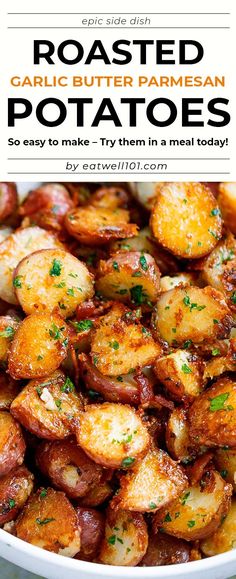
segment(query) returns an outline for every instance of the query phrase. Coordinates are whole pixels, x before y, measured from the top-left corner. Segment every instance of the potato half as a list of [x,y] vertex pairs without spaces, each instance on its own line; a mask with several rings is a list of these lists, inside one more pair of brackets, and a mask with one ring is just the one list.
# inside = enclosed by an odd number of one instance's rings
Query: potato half
[[20,426],[14,418],[9,412],[4,411],[0,411],[0,477],[8,473],[11,469],[15,468],[23,463],[24,456],[26,445],[25,447],[25,443]]
[[214,460],[218,470],[220,471],[222,477],[233,486],[234,492],[236,492],[236,448],[229,449],[231,448],[223,447],[225,448],[220,448],[215,450],[214,455]]
[[168,392],[178,401],[194,399],[201,392],[202,382],[202,365],[198,357],[185,350],[176,350],[170,354],[157,359],[154,366],[155,372],[159,380],[165,387]]
[[45,249],[31,254],[25,258],[18,264],[13,277],[13,283],[18,301],[26,314],[32,314],[38,312],[52,311],[58,309],[62,317],[69,317],[73,315],[76,309],[77,305],[91,298],[94,294],[92,276],[85,265],[75,257],[66,251],[59,249]]
[[61,244],[53,234],[44,230],[36,226],[17,230],[6,238],[0,245],[0,298],[12,304],[17,304],[17,300],[14,291],[14,289],[21,279],[15,280],[13,285],[13,273],[19,262],[25,257],[31,253],[38,250],[50,248],[55,248],[62,247]]
[[219,207],[214,196],[208,188],[202,183],[166,183],[161,189],[158,194],[156,202],[152,210],[150,225],[155,239],[164,247],[179,257],[188,258],[195,258],[203,256],[209,253],[216,245],[222,234],[222,221]]
[[185,462],[190,458],[191,454],[190,449],[189,426],[187,418],[187,413],[185,409],[180,407],[178,407],[173,410],[169,416],[167,423],[166,430],[166,443],[168,451],[173,459]]
[[99,562],[109,565],[124,566],[136,566],[141,560],[145,554],[148,544],[148,535],[147,526],[142,515],[137,513],[131,514],[130,512],[120,511],[115,512],[109,509],[107,513],[105,528],[105,537],[102,543],[99,558]]
[[236,548],[236,499],[233,498],[231,506],[226,516],[222,520],[221,524],[216,531],[212,535],[201,542],[200,547],[203,552],[205,556],[212,556],[229,551]]
[[65,220],[65,225],[70,235],[71,235],[86,245],[102,245],[114,239],[120,239],[132,237],[136,235],[138,230],[137,225],[129,223],[129,213],[127,210],[117,208],[114,212],[114,210],[101,207],[96,207],[92,206],[80,207],[67,213]]
[[23,465],[21,466],[17,466],[4,476],[0,478],[0,526],[15,519],[19,511],[23,506],[25,504],[33,489],[33,485],[34,475]]
[[134,409],[127,405],[108,403],[102,404],[94,404],[88,407],[86,411],[81,415],[79,427],[77,429],[77,437],[78,443],[91,459],[105,467],[118,468],[127,468],[133,465],[135,461],[143,457],[147,451],[149,446],[149,434],[141,419]]
[[88,509],[81,507],[76,507],[76,512],[79,525],[81,529],[81,547],[79,552],[75,558],[81,560],[91,561],[97,556],[102,540],[104,536],[105,526],[105,518],[104,513],[94,509]]
[[220,207],[222,211],[223,217],[226,224],[232,232],[232,233],[236,234],[236,182],[223,182],[225,183],[220,183],[219,188],[219,193],[218,200]]
[[16,330],[19,324],[14,318],[8,315],[4,316],[0,316],[0,362],[6,362],[8,355],[10,345],[13,338]]

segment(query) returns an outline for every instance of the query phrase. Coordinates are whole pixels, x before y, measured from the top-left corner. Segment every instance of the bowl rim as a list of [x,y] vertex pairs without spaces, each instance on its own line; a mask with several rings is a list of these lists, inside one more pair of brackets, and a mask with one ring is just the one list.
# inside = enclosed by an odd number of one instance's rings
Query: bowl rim
[[[0,530],[0,542],[4,543],[23,554],[28,555],[33,559],[42,561],[51,565],[60,566],[61,569],[84,573],[88,573],[105,577],[111,577],[111,572],[113,577],[120,578],[122,572],[122,576],[128,579],[134,576],[134,567],[126,567],[105,565],[64,557],[55,553],[50,552],[26,542],[1,529]],[[186,563],[165,566],[145,567],[135,567],[135,573],[138,578],[144,576],[150,578],[156,578],[160,572],[162,577],[166,577],[173,578],[173,575],[177,576],[181,576],[203,571],[208,571],[224,567],[224,565],[229,564],[236,560],[236,549],[214,556],[199,560]]]

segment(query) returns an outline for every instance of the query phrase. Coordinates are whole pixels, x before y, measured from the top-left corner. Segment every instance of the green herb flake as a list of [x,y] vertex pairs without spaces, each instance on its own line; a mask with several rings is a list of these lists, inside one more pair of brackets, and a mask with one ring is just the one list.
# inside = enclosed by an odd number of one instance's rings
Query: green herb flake
[[99,393],[91,389],[89,389],[88,392],[89,397],[92,399],[97,399],[100,395]]
[[48,490],[44,489],[40,492],[40,498],[45,498],[47,495],[47,491]]
[[226,478],[228,474],[228,470],[224,469],[220,471],[220,473],[221,477],[225,479]]
[[217,319],[213,319],[213,323],[215,324],[219,324],[219,320]]
[[38,355],[37,357],[37,361],[39,361],[43,359],[43,356],[42,355]]
[[137,286],[133,286],[130,290],[131,297],[131,301],[136,305],[141,305],[146,302],[147,296],[146,292],[143,290],[143,286],[141,285],[135,285]]
[[0,337],[4,338],[8,338],[12,339],[15,333],[15,332],[14,328],[13,328],[9,326],[7,326],[4,330],[0,332]]
[[183,345],[184,350],[185,349],[189,349],[187,348],[191,347],[192,343],[192,340],[186,340]]
[[62,402],[60,399],[55,399],[55,403],[59,411],[61,410]]
[[52,277],[59,277],[61,274],[62,264],[58,259],[54,259],[52,263],[52,265],[49,271],[49,275]]
[[151,501],[149,504],[149,508],[152,509],[156,509],[157,508],[157,504],[155,502]]
[[57,284],[54,284],[53,287],[58,288],[64,288],[66,285],[67,284],[63,281]]
[[213,412],[220,410],[226,410],[226,407],[225,409],[224,405],[227,400],[229,396],[229,392],[225,392],[227,393],[223,393],[213,398],[209,399],[210,401],[210,405],[209,409],[212,413]]
[[189,528],[193,528],[195,526],[196,522],[195,520],[189,520],[187,523],[187,525]]
[[14,499],[9,499],[9,505],[11,509],[15,507],[15,503],[16,504]]
[[192,371],[190,367],[186,364],[183,364],[181,368],[181,369],[185,374],[189,374],[193,372]]
[[112,342],[109,342],[109,347],[110,347],[115,350],[118,350],[119,348],[119,342],[117,342],[116,340]]
[[169,310],[170,308],[170,306],[165,306],[165,310]]
[[122,468],[126,468],[130,466],[135,462],[135,458],[131,457],[126,457],[126,458],[122,460],[121,466]]
[[121,376],[117,376],[117,378],[116,378],[118,382],[123,382],[123,377]]
[[145,271],[149,270],[148,269],[148,266],[147,261],[144,255],[142,255],[139,260],[139,262],[141,266],[141,268]]
[[190,491],[186,492],[182,498],[180,500],[181,504],[184,505],[186,504],[186,502],[190,495]]
[[67,295],[74,297],[75,296],[74,289],[75,288],[68,288],[67,293],[66,291]]
[[221,215],[220,209],[216,207],[217,208],[212,209],[210,213],[210,216],[214,216]]
[[112,266],[113,264],[113,269],[119,272],[120,270],[119,271],[119,266],[117,262],[115,261],[114,260]]
[[236,291],[234,291],[230,297],[231,302],[235,305],[236,305]]
[[123,544],[123,540],[121,538],[117,537],[117,541],[122,544]]
[[21,288],[22,287],[22,283],[20,279],[22,276],[19,275],[17,276],[13,279],[13,287],[17,288]]
[[164,522],[171,522],[172,520],[172,519],[169,512],[168,512],[165,517],[164,520]]
[[75,387],[73,383],[69,377],[67,377],[65,382],[64,383],[60,388],[61,392],[66,393],[74,392],[75,391]]
[[116,540],[116,535],[111,535],[107,540],[108,544],[113,545],[115,544]]
[[218,236],[214,231],[212,231],[209,227],[208,232],[217,240],[221,239],[220,238],[219,234]]
[[78,322],[72,322],[73,327],[76,329],[77,333],[79,333],[85,331],[86,331],[92,328],[94,324],[93,323],[91,320],[87,319],[88,320],[82,320]]
[[69,276],[73,278],[77,278],[78,276],[78,274],[71,272],[70,271]]
[[56,520],[55,518],[46,518],[42,519],[40,518],[36,518],[36,522],[37,524],[43,526],[41,525],[45,525]]
[[172,332],[175,333],[176,333],[177,329],[174,327],[173,329],[172,327]]
[[61,332],[66,328],[64,327],[59,328],[54,322],[49,330],[49,334],[53,339],[57,340],[61,339],[62,335]]
[[216,356],[220,354],[220,350],[217,348],[213,348],[211,354],[212,352],[212,356]]

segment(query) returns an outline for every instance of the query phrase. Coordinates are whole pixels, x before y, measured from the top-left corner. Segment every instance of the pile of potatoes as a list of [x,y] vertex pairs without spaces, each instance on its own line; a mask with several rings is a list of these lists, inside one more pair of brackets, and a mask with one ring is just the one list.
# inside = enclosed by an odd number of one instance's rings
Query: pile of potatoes
[[32,544],[68,557],[116,566],[153,566],[183,563],[218,554],[236,547],[236,304],[236,183],[173,183],[103,184],[46,184],[30,192],[20,204],[15,183],[0,183],[0,524],[3,529]]

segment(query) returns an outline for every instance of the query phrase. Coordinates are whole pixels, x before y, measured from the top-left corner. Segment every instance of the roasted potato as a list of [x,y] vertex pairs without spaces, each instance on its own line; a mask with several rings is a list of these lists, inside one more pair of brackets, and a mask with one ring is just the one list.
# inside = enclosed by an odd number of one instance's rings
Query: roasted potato
[[9,412],[3,411],[1,409],[0,414],[0,477],[5,475],[10,472],[10,470],[17,467],[23,463],[24,456],[25,450],[25,443],[20,426]]
[[19,382],[15,381],[9,376],[5,373],[0,371],[0,410],[7,410],[10,408],[11,404],[18,394],[19,392]]
[[76,443],[73,439],[63,440],[65,441],[42,442],[37,449],[36,456],[36,461],[39,468],[42,473],[49,478],[53,486],[65,492],[69,498],[78,498],[82,497],[88,493],[90,489],[99,483],[102,477],[103,469],[92,461]]
[[82,402],[80,396],[76,393],[74,385],[69,378],[65,376],[63,372],[57,370],[46,378],[42,379],[33,380],[28,383],[14,400],[11,406],[11,414],[28,430],[40,438],[52,440],[63,439],[70,435],[74,429],[83,408]]
[[91,346],[91,353],[93,363],[102,374],[113,376],[117,376],[128,373],[137,366],[141,367],[152,363],[161,352],[161,348],[159,344],[153,340],[151,333],[139,323],[132,323],[132,313],[121,304],[113,307],[108,314],[100,318],[99,323],[92,339]]
[[220,472],[221,476],[228,482],[232,485],[235,493],[236,491],[236,449],[234,448],[231,449],[226,447],[222,447],[224,448],[219,448],[215,450],[214,455],[214,460],[217,468]]
[[228,307],[221,292],[219,292],[209,286],[202,289],[197,287],[190,286],[185,288],[178,287],[162,294],[159,299],[157,304],[156,311],[153,316],[153,324],[163,340],[173,345],[183,345],[190,340],[195,344],[200,344],[207,341],[212,343],[217,338],[223,339],[229,336],[230,330],[233,325],[233,320]]
[[174,564],[185,563],[190,560],[190,548],[188,543],[183,540],[172,537],[168,535],[163,533],[159,533],[155,534],[155,536],[152,532],[149,536],[148,548],[139,566],[144,567],[148,567],[164,565],[170,565]]
[[197,277],[195,273],[185,272],[183,273],[178,273],[177,275],[173,276],[172,277],[167,275],[162,277],[161,276],[160,285],[160,290],[161,292],[165,292],[179,286],[184,287],[186,286],[197,285]]
[[0,478],[0,525],[1,527],[6,523],[15,519],[19,511],[23,506],[25,504],[33,489],[33,484],[34,476],[24,465],[16,467],[8,473]]
[[77,507],[76,510],[79,526],[81,529],[81,547],[79,552],[75,558],[77,559],[89,561],[93,560],[97,556],[100,546],[101,542],[103,538],[105,529],[105,517],[103,513],[97,510],[93,509],[88,509],[81,507]]
[[14,318],[8,315],[4,316],[0,316],[0,363],[5,363],[7,360],[10,344],[14,336],[16,330],[19,324]]
[[115,377],[105,376],[99,372],[95,366],[91,362],[88,355],[82,354],[79,357],[79,365],[81,373],[81,377],[83,379],[88,392],[96,392],[102,395],[104,399],[109,402],[118,402],[126,404],[133,404],[137,405],[140,401],[140,398],[138,386],[133,374],[129,374]]
[[220,183],[219,188],[218,202],[220,206],[224,220],[227,226],[231,231],[232,233],[236,234],[236,183],[230,182],[223,182],[225,183]]
[[101,207],[96,207],[92,206],[80,207],[67,213],[65,220],[65,225],[69,234],[85,245],[102,245],[114,239],[121,239],[133,237],[137,234],[138,229],[136,224],[129,224],[129,212],[124,209],[118,209],[114,210]]
[[150,224],[154,238],[166,249],[178,256],[184,258],[195,258],[203,256],[209,253],[216,245],[222,234],[222,223],[221,214],[215,198],[210,190],[202,183],[165,183],[160,190],[152,211]]
[[109,482],[107,481],[100,481],[97,485],[93,486],[92,487],[86,495],[80,499],[79,500],[79,505],[87,508],[100,506],[104,503],[110,498],[113,493],[113,489]]
[[166,444],[168,451],[172,457],[176,460],[185,462],[188,461],[191,456],[191,446],[189,436],[189,426],[187,417],[187,413],[185,409],[180,407],[178,407],[173,410],[169,416],[167,423],[166,430]]
[[160,510],[155,514],[153,523],[155,531],[161,528],[164,532],[182,539],[189,541],[202,539],[211,535],[218,528],[221,523],[222,519],[227,513],[230,507],[230,499],[232,492],[232,487],[224,481],[220,475],[215,471],[211,470],[205,474],[198,485],[189,488],[176,500],[170,504],[168,508],[164,508]]
[[92,193],[89,199],[89,205],[99,208],[103,208],[108,209],[114,211],[120,207],[126,208],[129,200],[127,193],[124,189],[118,186],[106,187],[99,188],[99,189]]
[[21,379],[43,377],[55,371],[66,357],[68,348],[69,334],[68,327],[63,319],[57,313],[51,314],[46,312],[33,314],[24,319],[17,329],[12,341],[8,358],[9,370],[10,375],[15,379]]
[[132,514],[127,511],[114,511],[110,508],[107,513],[105,529],[105,537],[102,543],[98,561],[106,565],[127,566],[136,566],[144,556],[148,545],[148,533],[146,524],[142,515],[137,513]]
[[96,284],[96,288],[99,294],[108,298],[114,300],[137,304],[137,287],[141,288],[142,300],[142,304],[152,305],[156,302],[159,290],[160,273],[154,259],[149,253],[134,252],[118,253],[107,261],[101,260],[98,269]]
[[163,186],[168,184],[164,182],[139,182],[137,183],[132,183],[130,184],[133,195],[144,208],[150,211],[153,207],[157,199],[159,193]]
[[170,354],[157,359],[154,365],[155,372],[160,382],[164,385],[166,389],[173,398],[178,401],[187,400],[191,400],[198,396],[202,388],[202,371],[203,371],[201,362],[198,357],[183,349],[184,350],[176,350]]
[[89,406],[80,418],[80,423],[77,429],[77,437],[78,443],[91,459],[105,467],[112,468],[127,468],[133,465],[135,461],[143,457],[147,451],[149,446],[149,434],[141,419],[135,410],[127,405],[108,403],[96,404]]
[[199,445],[214,446],[222,446],[226,445],[232,447],[236,447],[236,382],[232,379],[228,377],[224,377],[218,379],[215,383],[204,391],[193,403],[189,411],[190,435],[191,439]]
[[230,262],[236,258],[236,241],[233,235],[228,231],[227,234],[220,240],[216,246],[209,255],[204,258],[200,269],[201,273],[201,278],[205,284],[210,285],[216,289],[223,292],[224,290],[222,280],[222,276],[224,272],[225,266]]
[[20,279],[15,278],[13,286],[13,273],[19,262],[25,257],[31,253],[38,250],[50,248],[55,248],[62,247],[60,243],[53,234],[35,226],[17,230],[6,238],[0,245],[0,298],[12,304],[17,304],[17,300],[13,289],[20,284]]
[[160,449],[155,448],[151,448],[143,459],[132,467],[132,471],[120,479],[121,488],[118,494],[115,495],[111,503],[111,507],[117,509],[117,508],[131,511],[146,512],[155,512],[159,509],[172,501],[181,494],[184,489],[188,486],[188,481],[180,466],[169,457],[167,453]]
[[74,557],[80,549],[80,531],[75,510],[64,493],[54,490],[50,488],[46,489],[41,488],[35,494],[31,496],[16,522],[15,528],[16,536],[21,539],[36,546],[39,546],[44,549],[69,557]]
[[50,229],[59,230],[63,223],[66,213],[73,208],[74,204],[66,188],[61,184],[53,183],[49,183],[31,191],[30,191],[19,210],[19,214],[24,217],[28,217],[30,223],[38,225],[46,229]]
[[[15,290],[17,299],[26,314],[32,314],[36,312],[53,312],[56,308],[62,317],[71,317],[75,312],[78,305],[83,302],[92,298],[94,292],[92,276],[85,265],[71,254],[61,249],[45,249],[31,254],[22,260],[18,265],[13,276],[13,285],[15,285]],[[18,283],[14,282],[18,279]]]
[[212,556],[220,554],[235,548],[236,544],[236,499],[234,498],[227,514],[225,517],[223,517],[220,525],[215,532],[200,543],[200,547],[203,552],[205,556]]
[[18,199],[16,185],[13,183],[7,182],[9,183],[2,183],[4,182],[0,183],[0,222],[9,217],[15,211],[17,207]]

